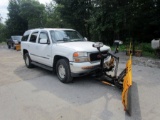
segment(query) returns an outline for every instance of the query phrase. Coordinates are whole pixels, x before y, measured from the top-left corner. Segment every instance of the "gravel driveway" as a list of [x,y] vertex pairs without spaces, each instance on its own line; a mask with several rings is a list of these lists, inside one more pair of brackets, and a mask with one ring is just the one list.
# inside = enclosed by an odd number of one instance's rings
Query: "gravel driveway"
[[[0,45],[0,120],[152,120],[159,120],[160,114],[160,93],[159,95],[160,87],[160,60],[156,60],[147,58],[139,57],[133,57],[133,77],[134,85],[133,83],[132,102],[132,117],[128,116],[123,110],[123,106],[121,102],[121,92],[117,88],[108,86],[101,83],[88,76],[88,77],[75,78],[74,83],[66,84],[61,83],[53,73],[43,69],[36,67],[32,69],[26,68],[20,52],[12,49],[8,50],[6,45]],[[120,58],[119,72],[125,67],[125,63],[128,58],[124,53],[119,53],[117,54]]]

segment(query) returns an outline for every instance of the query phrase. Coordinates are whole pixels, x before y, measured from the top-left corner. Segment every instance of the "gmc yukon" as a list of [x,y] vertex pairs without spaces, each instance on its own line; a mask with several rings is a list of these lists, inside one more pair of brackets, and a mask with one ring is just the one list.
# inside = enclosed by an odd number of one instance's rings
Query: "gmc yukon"
[[[73,78],[74,77],[83,76],[88,74],[95,70],[100,63],[100,59],[98,56],[98,50],[91,46],[95,43],[93,42],[88,41],[79,34],[76,30],[70,29],[65,29],[59,28],[61,29],[53,28],[44,28],[42,29],[35,29],[29,30],[25,32],[22,38],[21,46],[21,50],[26,66],[27,67],[32,69],[33,65],[41,67],[56,72],[57,76],[60,81],[64,83],[71,82]],[[101,49],[102,53],[106,53],[110,51],[110,47],[104,45]],[[109,56],[108,58],[105,59],[106,62],[110,60]]]

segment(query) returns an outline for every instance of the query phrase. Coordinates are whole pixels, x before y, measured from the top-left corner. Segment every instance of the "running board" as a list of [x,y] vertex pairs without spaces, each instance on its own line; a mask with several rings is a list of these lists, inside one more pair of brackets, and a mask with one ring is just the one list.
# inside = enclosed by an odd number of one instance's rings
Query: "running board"
[[31,62],[31,64],[32,64],[39,67],[43,68],[50,71],[53,71],[53,68],[39,63],[35,62]]

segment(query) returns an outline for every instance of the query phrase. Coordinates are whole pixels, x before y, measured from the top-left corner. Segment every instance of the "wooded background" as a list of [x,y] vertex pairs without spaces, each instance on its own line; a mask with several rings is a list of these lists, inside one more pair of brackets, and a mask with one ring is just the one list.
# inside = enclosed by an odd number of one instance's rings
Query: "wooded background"
[[5,24],[0,23],[0,41],[4,41],[12,35],[23,35],[24,31],[29,29],[36,28],[41,28],[45,27],[54,28],[71,28],[75,29],[90,40],[93,41],[101,41],[108,45],[112,45],[114,40],[118,39],[127,42],[131,40],[137,41],[139,43],[146,42],[150,42],[154,38],[160,38],[160,0],[53,0],[51,3],[44,5],[35,0],[10,0],[8,7],[8,18]]

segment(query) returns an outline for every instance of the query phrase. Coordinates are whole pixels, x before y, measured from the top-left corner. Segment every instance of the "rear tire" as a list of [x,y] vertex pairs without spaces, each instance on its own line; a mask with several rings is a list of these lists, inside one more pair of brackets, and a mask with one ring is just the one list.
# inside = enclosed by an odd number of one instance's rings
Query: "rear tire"
[[24,57],[26,67],[28,68],[32,68],[33,66],[33,64],[31,64],[31,60],[28,53],[26,53]]
[[70,70],[69,63],[67,59],[61,59],[57,62],[56,66],[56,70],[57,76],[60,81],[64,83],[67,83],[72,82],[73,78],[72,78]]

